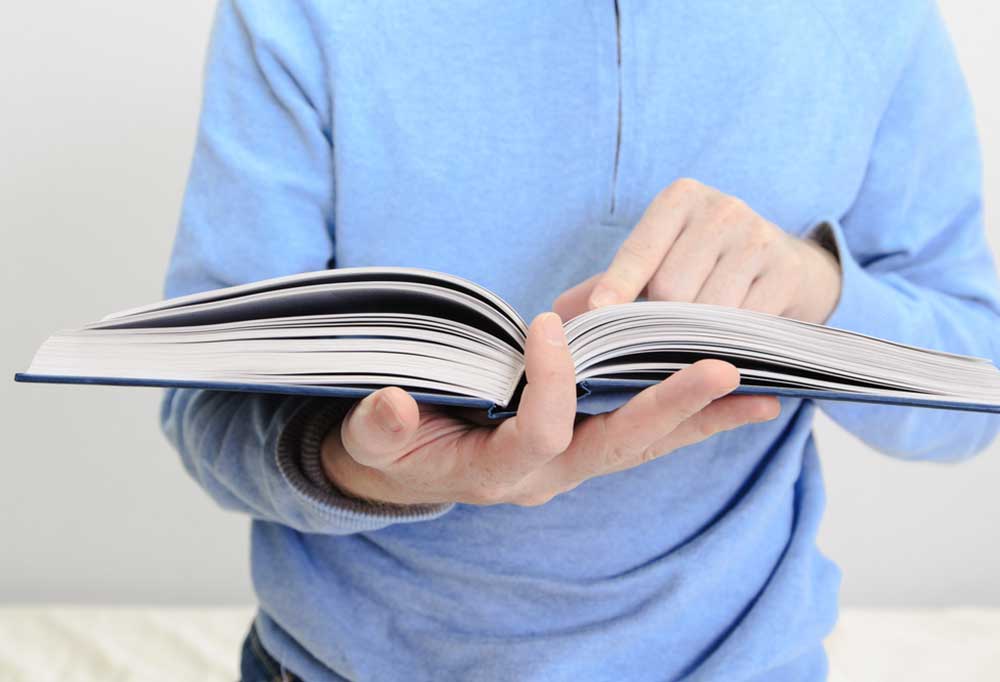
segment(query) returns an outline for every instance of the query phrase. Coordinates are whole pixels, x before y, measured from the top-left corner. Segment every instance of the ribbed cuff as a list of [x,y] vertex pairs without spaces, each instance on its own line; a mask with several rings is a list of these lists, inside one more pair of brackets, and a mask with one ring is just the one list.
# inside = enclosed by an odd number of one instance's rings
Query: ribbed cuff
[[887,297],[886,285],[864,270],[849,251],[842,229],[838,221],[824,220],[811,229],[808,236],[831,252],[840,263],[842,279],[840,296],[825,325],[891,339],[900,313],[898,300]]
[[280,473],[293,490],[312,506],[322,512],[342,519],[352,531],[373,530],[395,523],[428,520],[441,516],[453,507],[454,503],[402,505],[356,498],[341,491],[326,476],[322,468],[321,445],[327,433],[340,422],[353,403],[345,400],[327,399],[312,399],[304,404],[287,423],[278,439],[276,457]]
[[804,238],[812,240],[832,255],[843,268],[843,260],[840,253],[835,232],[834,223],[827,221],[823,221],[816,225],[808,231]]

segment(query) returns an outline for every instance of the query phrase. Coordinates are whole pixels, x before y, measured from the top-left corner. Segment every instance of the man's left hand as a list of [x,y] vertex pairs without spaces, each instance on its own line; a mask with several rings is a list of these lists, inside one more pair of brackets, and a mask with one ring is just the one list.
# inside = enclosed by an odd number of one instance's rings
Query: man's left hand
[[632,301],[643,294],[649,300],[692,302],[744,308],[823,324],[835,308],[841,289],[841,269],[834,255],[811,239],[792,236],[757,214],[743,201],[691,179],[679,179],[656,197],[618,251],[608,269],[562,293],[552,307],[565,321],[589,309]]

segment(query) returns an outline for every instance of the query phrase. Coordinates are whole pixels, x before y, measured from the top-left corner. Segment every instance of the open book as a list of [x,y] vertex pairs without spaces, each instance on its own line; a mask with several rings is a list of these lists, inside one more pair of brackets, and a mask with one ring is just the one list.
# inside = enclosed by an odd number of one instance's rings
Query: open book
[[[421,401],[485,408],[496,418],[514,413],[525,380],[523,351],[528,326],[512,307],[491,291],[461,278],[428,270],[392,267],[364,267],[327,270],[277,278],[175,298],[110,315],[81,329],[59,332],[43,342],[28,371],[15,377],[18,381],[190,387],[295,394],[359,396],[386,385],[401,386]],[[697,304],[641,301],[593,310],[564,323],[576,369],[580,410],[603,394],[625,397],[704,357],[724,359],[740,368],[742,392],[1000,412],[1000,372],[989,360],[908,346],[847,331],[739,309]]]

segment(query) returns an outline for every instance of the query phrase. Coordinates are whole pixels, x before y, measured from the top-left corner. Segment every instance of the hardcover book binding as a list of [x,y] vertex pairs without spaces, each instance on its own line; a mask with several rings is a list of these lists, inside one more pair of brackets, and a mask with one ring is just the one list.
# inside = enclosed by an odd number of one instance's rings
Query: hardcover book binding
[[[496,294],[467,280],[434,271],[406,268],[344,268],[289,276],[175,298],[117,313],[79,329],[55,333],[40,347],[28,371],[14,376],[20,382],[176,387],[356,398],[388,384],[401,386],[422,402],[482,409],[495,419],[515,414],[524,379],[523,351],[528,324]],[[847,331],[745,310],[706,305],[647,301],[607,307],[585,313],[564,324],[578,373],[578,411],[592,414],[616,408],[641,389],[702,358],[722,358],[741,369],[741,385],[734,391],[822,400],[840,400],[1000,413],[1000,371],[988,360],[910,346]]]

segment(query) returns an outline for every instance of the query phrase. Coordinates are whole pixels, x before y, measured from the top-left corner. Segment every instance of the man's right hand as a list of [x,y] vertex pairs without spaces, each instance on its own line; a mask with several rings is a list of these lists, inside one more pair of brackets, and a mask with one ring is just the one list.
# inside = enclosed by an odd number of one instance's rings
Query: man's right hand
[[576,420],[576,393],[574,368],[559,315],[543,312],[530,325],[525,351],[527,380],[517,415],[495,426],[483,426],[455,416],[454,411],[417,403],[398,387],[383,388],[362,399],[324,439],[321,458],[328,479],[350,496],[402,505],[453,502],[486,505],[506,503],[528,506],[540,505],[588,479],[634,467],[725,430],[775,418],[781,409],[775,397],[728,394],[740,383],[737,368],[720,360],[701,360],[641,392],[617,410]]

